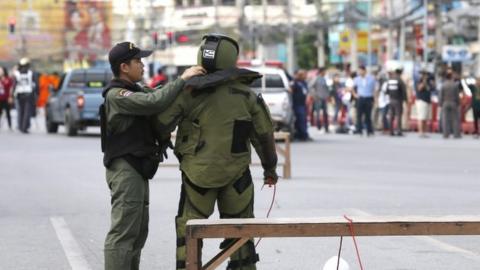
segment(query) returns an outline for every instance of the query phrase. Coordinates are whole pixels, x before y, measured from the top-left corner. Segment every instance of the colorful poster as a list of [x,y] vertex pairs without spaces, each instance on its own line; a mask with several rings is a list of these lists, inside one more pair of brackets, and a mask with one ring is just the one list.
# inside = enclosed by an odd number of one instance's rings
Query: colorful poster
[[[339,53],[343,55],[351,53],[350,52],[351,46],[350,33],[350,32],[351,31],[348,30],[340,32]],[[366,53],[368,50],[368,32],[366,31],[356,31],[357,41],[357,51],[360,52]],[[374,51],[378,50],[379,46],[379,40],[372,40],[371,42],[372,50]]]
[[79,1],[72,1],[70,0],[65,2],[65,35],[66,57],[68,61],[81,62],[85,61],[92,62],[96,60],[107,53],[111,46],[111,30],[110,26],[111,18],[111,3],[103,1],[89,1],[85,0]]
[[[46,62],[63,62],[82,63],[91,62],[106,54],[111,46],[111,25],[112,10],[110,1],[76,0],[61,1],[57,0],[30,0],[28,1],[0,1],[0,22],[5,27],[0,27],[0,60],[6,62],[15,62],[22,57],[30,57],[33,61]],[[13,23],[13,27],[9,26]]]

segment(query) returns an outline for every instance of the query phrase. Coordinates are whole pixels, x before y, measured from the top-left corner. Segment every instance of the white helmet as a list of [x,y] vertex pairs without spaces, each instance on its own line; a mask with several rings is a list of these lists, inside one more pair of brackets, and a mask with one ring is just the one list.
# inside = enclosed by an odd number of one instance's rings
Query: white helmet
[[30,62],[29,58],[25,57],[24,57],[20,59],[19,64],[19,65],[24,66],[29,64]]

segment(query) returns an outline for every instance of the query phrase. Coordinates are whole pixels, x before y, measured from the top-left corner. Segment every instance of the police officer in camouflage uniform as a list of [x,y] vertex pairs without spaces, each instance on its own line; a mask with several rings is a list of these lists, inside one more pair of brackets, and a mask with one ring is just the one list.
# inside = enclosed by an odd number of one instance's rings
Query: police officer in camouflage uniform
[[[158,122],[163,123],[162,131],[172,131],[178,123],[178,128],[174,152],[179,160],[182,174],[182,185],[178,213],[176,217],[177,245],[177,269],[186,269],[185,230],[186,222],[191,219],[207,218],[213,213],[215,203],[217,203],[221,218],[254,218],[253,205],[254,189],[249,167],[251,159],[251,143],[260,157],[264,172],[264,182],[270,184],[275,184],[278,178],[276,172],[277,158],[273,134],[274,128],[268,109],[261,95],[256,95],[249,87],[250,82],[262,76],[250,70],[236,68],[239,49],[236,41],[226,36],[214,34],[204,36],[199,52],[198,61],[207,71],[207,75],[193,78],[187,81],[186,86],[204,91],[182,92],[173,104],[164,112],[157,116]],[[227,269],[251,270],[256,269],[255,264],[259,259],[252,239],[231,256]],[[219,248],[225,248],[232,244],[234,239],[225,239]]]
[[159,139],[152,116],[167,108],[182,90],[186,80],[193,76],[203,74],[204,70],[200,67],[194,67],[187,69],[180,78],[168,84],[160,90],[139,87],[137,83],[142,80],[144,66],[140,58],[149,56],[152,52],[140,50],[132,42],[122,42],[112,48],[109,54],[109,60],[114,77],[103,93],[106,102],[100,106],[102,141],[102,148],[106,170],[107,184],[111,191],[111,227],[106,237],[104,253],[105,257],[105,270],[128,270],[139,269],[141,251],[147,238],[149,213],[149,189],[148,180],[153,177],[169,142],[168,138]]

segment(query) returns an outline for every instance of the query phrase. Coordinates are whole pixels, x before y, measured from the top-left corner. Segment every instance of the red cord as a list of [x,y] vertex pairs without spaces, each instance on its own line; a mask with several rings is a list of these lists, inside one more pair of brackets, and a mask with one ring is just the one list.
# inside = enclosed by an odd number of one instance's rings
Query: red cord
[[276,191],[276,185],[273,185],[273,190],[274,188],[273,193],[272,200],[268,211],[266,217],[267,218],[269,218],[271,211],[273,207],[275,201]]
[[355,235],[353,225],[353,220],[349,218],[345,215],[344,214],[344,218],[349,222],[349,227],[350,231],[354,244],[356,251],[357,256],[360,267],[361,270],[363,270],[363,267],[360,256],[359,251],[355,237]]
[[[268,212],[267,210],[266,218],[269,218],[269,216],[273,207],[274,201],[275,203],[276,189],[276,185],[273,185],[273,194],[271,203]],[[257,247],[260,242],[262,238],[261,236],[257,241],[256,245],[255,243],[255,248]],[[265,185],[265,183],[262,187],[262,190]],[[269,186],[271,186],[270,184]]]

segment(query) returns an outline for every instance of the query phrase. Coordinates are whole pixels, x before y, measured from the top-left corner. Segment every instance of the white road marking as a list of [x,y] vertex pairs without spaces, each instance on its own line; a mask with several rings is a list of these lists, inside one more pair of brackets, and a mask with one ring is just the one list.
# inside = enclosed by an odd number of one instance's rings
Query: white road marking
[[[433,237],[427,236],[415,236],[416,239],[421,240],[430,244],[444,251],[456,253],[458,253],[468,258],[476,261],[480,261],[480,254],[449,244],[439,240]],[[373,215],[369,213],[359,209],[357,209],[351,208],[353,209],[347,209],[347,211],[352,213],[353,215],[364,216],[371,216]]]
[[72,270],[92,270],[85,258],[82,252],[80,247],[75,239],[63,217],[50,217],[50,221],[62,246],[68,261],[70,265]]
[[448,252],[458,253],[468,258],[476,261],[480,261],[480,254],[478,254],[469,250],[468,250],[443,242],[432,237],[426,236],[416,236],[415,238],[422,240],[431,244],[436,247]]

